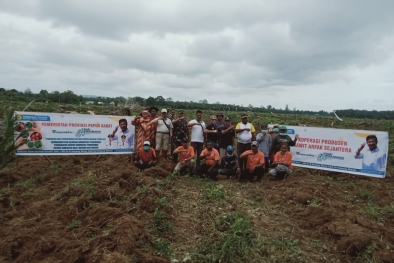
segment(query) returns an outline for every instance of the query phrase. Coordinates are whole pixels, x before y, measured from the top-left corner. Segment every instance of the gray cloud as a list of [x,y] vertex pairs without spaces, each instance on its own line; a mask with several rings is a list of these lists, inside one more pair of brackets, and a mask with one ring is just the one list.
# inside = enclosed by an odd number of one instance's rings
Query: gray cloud
[[[93,3],[84,3],[75,0],[65,1],[50,1],[31,0],[27,1],[0,1],[0,86],[24,90],[28,85],[35,91],[44,88],[50,90],[71,90],[80,94],[96,94],[110,96],[161,96],[181,100],[198,100],[207,98],[211,102],[217,101],[257,106],[272,104],[283,108],[287,103],[297,108],[330,110],[347,106],[388,109],[393,102],[379,93],[372,94],[373,100],[364,102],[363,97],[370,87],[385,88],[393,83],[394,57],[392,47],[394,43],[394,17],[392,13],[394,4],[389,1],[362,2],[356,1],[213,1],[110,1],[98,0]],[[338,99],[329,102],[319,94],[334,92],[350,91],[352,102]],[[393,96],[394,91],[386,90]],[[381,101],[377,107],[375,101]]]

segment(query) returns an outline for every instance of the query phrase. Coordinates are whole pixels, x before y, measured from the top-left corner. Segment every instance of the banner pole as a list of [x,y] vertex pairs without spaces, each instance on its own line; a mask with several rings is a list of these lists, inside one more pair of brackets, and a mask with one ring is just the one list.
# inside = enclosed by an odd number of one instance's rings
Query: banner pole
[[52,161],[47,157],[49,156],[44,155],[44,156],[51,165],[54,165]]

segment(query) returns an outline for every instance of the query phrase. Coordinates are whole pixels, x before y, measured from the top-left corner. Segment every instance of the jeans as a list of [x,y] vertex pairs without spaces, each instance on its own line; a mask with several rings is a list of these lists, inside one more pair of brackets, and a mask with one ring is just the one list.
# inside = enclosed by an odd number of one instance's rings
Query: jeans
[[200,156],[203,149],[203,142],[191,142],[191,145],[196,153],[197,157],[196,162],[196,168],[200,166]]
[[283,165],[282,164],[279,170],[277,167],[270,170],[268,174],[273,177],[279,179],[284,179],[287,175],[291,175],[292,174],[292,170],[289,168]]

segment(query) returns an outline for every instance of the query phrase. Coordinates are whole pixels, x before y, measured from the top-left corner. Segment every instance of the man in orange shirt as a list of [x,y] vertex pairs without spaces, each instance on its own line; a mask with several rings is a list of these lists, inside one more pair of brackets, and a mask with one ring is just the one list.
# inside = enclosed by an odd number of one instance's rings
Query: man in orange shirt
[[143,170],[152,167],[157,164],[156,163],[156,153],[154,149],[150,147],[150,142],[146,140],[143,144],[143,148],[139,149],[138,153],[137,154],[134,158],[134,165],[142,171]]
[[179,153],[179,161],[176,166],[174,170],[173,174],[177,174],[181,172],[181,170],[185,168],[189,168],[189,174],[192,175],[194,163],[194,156],[195,156],[193,147],[188,145],[188,139],[183,137],[182,142],[182,146],[177,147],[174,151],[173,154],[175,155]]
[[293,167],[292,164],[292,155],[290,151],[289,150],[289,146],[287,143],[283,143],[282,145],[281,143],[280,151],[276,153],[274,158],[274,162],[271,166],[276,168],[271,169],[268,173],[271,179],[283,179],[287,176],[292,174]]
[[240,181],[243,181],[248,180],[249,182],[253,182],[254,176],[257,176],[257,181],[261,181],[262,178],[264,174],[264,169],[265,157],[263,153],[259,151],[258,150],[258,145],[257,141],[253,141],[251,144],[251,150],[248,150],[243,153],[238,157],[241,158],[247,159],[246,165],[246,169],[242,172]]
[[219,152],[215,149],[214,149],[211,141],[206,142],[206,149],[203,150],[201,154],[199,159],[201,160],[205,160],[204,164],[199,167],[198,168],[196,172],[201,176],[199,177],[207,177],[211,179],[215,179],[218,173],[218,163],[220,159],[220,157]]

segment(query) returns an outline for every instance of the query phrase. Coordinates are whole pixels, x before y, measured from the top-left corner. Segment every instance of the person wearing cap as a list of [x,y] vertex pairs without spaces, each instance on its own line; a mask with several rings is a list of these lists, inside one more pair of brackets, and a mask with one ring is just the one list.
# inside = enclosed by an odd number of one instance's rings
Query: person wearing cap
[[219,126],[224,126],[225,124],[223,120],[224,116],[222,112],[218,112],[220,113],[217,113],[216,118],[217,116],[217,120],[215,124],[216,128],[221,127]]
[[[271,150],[270,151],[270,156],[274,155],[281,150],[280,149],[280,148],[283,143],[287,143],[288,146],[295,146],[299,136],[297,133],[295,136],[295,140],[292,140],[290,136],[288,135],[287,134],[287,128],[285,125],[281,125],[280,127],[279,125],[279,135],[274,138],[272,142]],[[290,152],[290,147],[289,150]]]
[[132,120],[132,125],[133,125],[137,128],[136,143],[136,149],[138,150],[144,147],[143,146],[144,141],[148,141],[152,144],[154,140],[155,132],[155,131],[150,123],[150,116],[149,111],[145,109],[137,117]]
[[203,149],[204,141],[204,131],[206,127],[205,123],[202,119],[202,111],[197,109],[196,114],[196,119],[189,121],[188,125],[187,126],[192,129],[191,130],[191,145],[196,152],[197,156],[196,167],[197,169],[200,165],[200,156]]
[[272,143],[272,138],[270,134],[268,133],[268,129],[267,125],[263,124],[261,126],[261,133],[257,134],[256,139],[256,140],[259,144],[259,148],[257,149],[261,152],[264,153],[265,159],[265,173],[268,173],[270,164],[270,158],[269,156],[270,150]]
[[[239,157],[242,153],[246,151],[251,150],[251,142],[255,140],[255,129],[252,123],[249,123],[247,114],[242,114],[241,117],[241,122],[236,125],[235,131],[237,135],[238,140],[237,147],[237,153]],[[241,171],[242,172],[246,167],[246,159],[241,159],[239,160],[239,164]]]
[[177,174],[181,172],[183,168],[188,168],[190,176],[191,175],[193,174],[194,158],[195,155],[193,147],[188,145],[188,139],[183,137],[182,141],[182,145],[178,147],[174,150],[174,154],[179,154],[179,161],[176,166],[174,170],[173,174]]
[[235,131],[234,127],[232,126],[231,121],[229,117],[224,118],[225,124],[226,125],[218,127],[218,132],[217,130],[219,142],[219,149],[220,157],[221,159],[226,156],[227,156],[227,152],[226,150],[228,145],[234,145]]
[[238,163],[238,156],[234,153],[234,149],[232,145],[228,145],[226,149],[226,156],[222,158],[221,157],[220,168],[218,171],[218,174],[227,175],[227,179],[231,178],[237,174],[238,173],[240,173],[240,169]]
[[258,146],[259,146],[257,141],[253,141],[251,144],[251,150],[248,150],[243,153],[239,156],[240,161],[242,159],[246,160],[246,169],[241,172],[241,176],[240,181],[244,181],[247,180],[252,183],[255,175],[257,177],[257,181],[261,181],[262,178],[264,174],[264,169],[265,157],[263,153],[258,150]]
[[211,141],[212,143],[213,148],[214,148],[219,151],[219,147],[217,129],[216,125],[217,117],[213,115],[211,116],[210,117],[210,124],[205,127],[204,133],[206,136],[206,140],[204,141]]
[[[188,129],[187,127],[188,123],[186,119],[185,120],[184,111],[179,109],[178,113],[178,117],[172,120],[173,128],[173,135],[171,138],[171,148],[173,152],[176,148],[177,148],[182,145],[182,143],[183,139],[187,139],[188,137]],[[176,163],[178,163],[178,154],[176,154],[172,153],[172,160]]]
[[127,120],[125,119],[120,119],[119,121],[119,125],[116,127],[112,133],[112,140],[117,141],[118,143],[117,147],[121,149],[129,149],[134,148],[134,135],[128,128]]
[[160,155],[160,151],[161,151],[161,155],[165,160],[167,157],[168,148],[170,140],[172,136],[172,131],[173,127],[172,122],[171,120],[167,118],[167,110],[162,108],[161,113],[162,116],[151,121],[150,124],[157,124],[155,142],[156,140],[156,147],[155,147],[157,159]]
[[152,167],[156,165],[156,153],[154,149],[150,147],[150,142],[148,141],[143,141],[143,146],[138,152],[135,156],[133,162],[135,166],[141,170],[143,170]]
[[209,140],[206,144],[206,148],[202,151],[200,156],[200,160],[204,160],[204,164],[203,164],[197,168],[196,167],[196,171],[200,176],[201,177],[207,177],[211,179],[215,179],[218,173],[218,163],[220,159],[219,152],[215,149],[213,148],[212,144]]

